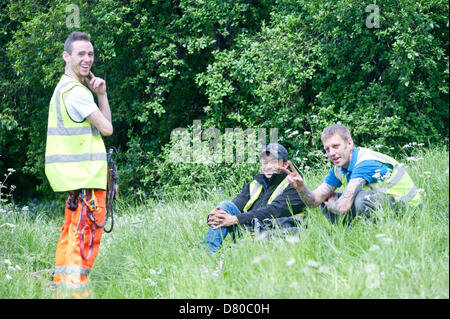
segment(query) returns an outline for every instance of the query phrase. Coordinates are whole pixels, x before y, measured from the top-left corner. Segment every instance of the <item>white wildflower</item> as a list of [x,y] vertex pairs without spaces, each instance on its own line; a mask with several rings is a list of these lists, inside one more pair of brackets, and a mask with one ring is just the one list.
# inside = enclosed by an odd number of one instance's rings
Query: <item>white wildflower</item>
[[14,267],[10,266],[8,266],[8,270],[10,270],[15,271],[16,269]]
[[307,265],[311,267],[318,268],[320,266],[320,262],[319,262],[312,260],[308,260],[307,263]]
[[383,175],[382,179],[385,180],[389,178],[391,176],[392,172],[391,170],[387,170],[387,172]]
[[11,173],[17,172],[16,171],[16,170],[12,168],[8,168],[7,171]]
[[407,160],[410,161],[419,161],[424,159],[421,157],[416,157],[418,158],[411,156],[413,157],[407,157]]
[[298,282],[295,281],[293,282],[289,285],[290,288],[294,288],[299,286]]
[[304,134],[307,135],[311,134],[312,133],[308,131],[304,131]]
[[300,133],[296,130],[294,131],[288,135],[288,138],[291,138],[299,134]]
[[427,175],[431,175],[433,173],[429,171],[424,171],[423,174]]
[[295,262],[295,258],[293,258],[289,259],[286,263],[286,267],[287,265],[288,267],[293,265]]
[[251,264],[257,264],[259,263],[264,259],[268,257],[265,255],[261,255],[263,256],[258,256],[254,258],[251,262]]
[[380,172],[377,172],[373,175],[372,176],[373,178],[379,181],[381,177],[381,176]]
[[153,269],[149,269],[149,273],[152,275],[157,275],[161,274],[162,270],[159,270],[157,271]]
[[377,245],[372,245],[369,250],[370,251],[376,251],[380,250],[380,247]]
[[157,283],[150,278],[146,278],[145,281],[147,281],[149,285],[149,286],[156,287],[157,285]]
[[1,225],[0,226],[0,227],[7,226],[11,228],[15,228],[16,226],[16,225],[9,223],[5,223]]
[[365,266],[365,270],[367,274],[366,283],[366,287],[370,289],[374,288],[378,288],[380,284],[380,274],[378,266],[375,264],[368,264]]
[[312,275],[313,273],[313,272],[310,268],[306,267],[304,267],[303,266],[302,271],[306,276]]
[[17,265],[14,267],[18,270],[22,270],[22,268],[18,265]]
[[22,206],[22,211],[25,211],[23,212],[28,211],[29,211],[29,207],[28,206],[24,206],[23,208]]
[[330,273],[329,267],[325,266],[320,266],[318,270],[319,273],[328,274]]
[[13,277],[8,274],[6,276],[7,281],[8,280],[11,280],[12,278]]
[[9,259],[5,259],[4,262],[4,263],[8,265],[12,265],[11,261]]
[[286,236],[285,240],[289,243],[292,244],[299,243],[300,241],[299,237],[297,236]]
[[403,266],[399,264],[395,264],[395,267],[399,269],[404,269],[404,267]]

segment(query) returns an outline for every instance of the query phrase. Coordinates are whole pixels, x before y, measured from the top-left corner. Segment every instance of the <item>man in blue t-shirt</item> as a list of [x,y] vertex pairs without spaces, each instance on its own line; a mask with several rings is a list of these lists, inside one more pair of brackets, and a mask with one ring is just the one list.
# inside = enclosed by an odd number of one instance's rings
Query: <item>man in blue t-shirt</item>
[[[382,203],[387,201],[396,209],[401,205],[414,198],[417,192],[416,188],[403,168],[398,168],[397,162],[388,156],[366,149],[362,149],[355,147],[349,131],[345,126],[338,124],[328,126],[324,129],[321,138],[327,156],[334,164],[323,182],[313,191],[309,190],[304,183],[303,179],[290,162],[289,165],[291,171],[284,168],[281,169],[288,174],[288,179],[291,185],[296,188],[302,200],[307,206],[312,208],[320,205],[321,210],[328,219],[333,223],[337,220],[339,216],[344,215],[344,223],[350,222],[355,216],[360,215],[368,217],[371,211],[381,207]],[[402,190],[395,197],[392,192],[388,191],[389,187],[395,187]],[[388,181],[393,172],[394,165],[396,165],[396,173],[401,170],[401,174],[394,176]],[[336,189],[344,184],[345,188],[342,193],[335,193]],[[383,187],[376,188],[385,181]],[[371,189],[363,188],[366,184]]]

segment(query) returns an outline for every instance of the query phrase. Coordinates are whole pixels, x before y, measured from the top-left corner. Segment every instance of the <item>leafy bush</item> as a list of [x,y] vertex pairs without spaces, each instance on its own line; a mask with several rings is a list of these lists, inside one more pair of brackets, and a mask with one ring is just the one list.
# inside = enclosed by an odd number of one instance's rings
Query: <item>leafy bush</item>
[[242,181],[251,168],[214,164],[206,171],[194,164],[173,165],[168,159],[171,132],[178,127],[190,127],[195,120],[202,120],[206,127],[214,127],[224,133],[226,128],[241,129],[277,128],[280,142],[288,147],[291,156],[302,169],[324,165],[326,161],[321,150],[320,133],[324,126],[338,121],[348,125],[358,145],[374,147],[389,154],[400,152],[402,146],[412,142],[429,144],[438,143],[449,136],[448,85],[448,2],[440,0],[421,2],[409,0],[388,0],[379,5],[379,27],[368,28],[368,4],[359,1],[307,0],[224,1],[220,0],[136,1],[132,2],[105,0],[75,2],[80,14],[80,28],[67,27],[68,4],[60,1],[15,0],[2,3],[0,13],[0,154],[0,171],[10,167],[18,171],[10,179],[17,186],[16,195],[23,197],[49,193],[50,188],[44,174],[44,149],[49,100],[63,69],[61,55],[64,40],[70,32],[78,29],[90,33],[96,52],[93,74],[106,78],[115,134],[104,141],[121,149],[122,193],[156,195],[178,188],[181,193],[196,186],[206,189],[230,179]]
[[423,3],[408,1],[385,1],[380,7],[380,28],[370,28],[366,27],[366,4],[359,1],[280,1],[272,13],[270,21],[255,35],[241,34],[232,50],[214,52],[215,61],[204,73],[197,75],[197,82],[208,96],[209,102],[205,110],[209,119],[215,124],[256,126],[286,128],[281,134],[281,141],[291,145],[302,158],[321,157],[316,152],[320,145],[320,133],[323,127],[332,123],[341,122],[349,126],[357,143],[368,146],[383,145],[383,151],[392,152],[409,142],[437,143],[448,134],[448,23],[448,3],[443,1],[430,1]]

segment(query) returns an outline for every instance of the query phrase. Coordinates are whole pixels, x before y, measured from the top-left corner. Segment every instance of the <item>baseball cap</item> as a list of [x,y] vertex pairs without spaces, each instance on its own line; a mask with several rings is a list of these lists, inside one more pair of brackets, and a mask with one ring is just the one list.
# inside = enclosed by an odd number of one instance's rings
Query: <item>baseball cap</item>
[[261,153],[262,156],[268,152],[273,155],[278,159],[284,159],[286,162],[288,159],[288,153],[285,147],[280,144],[276,143],[272,143],[265,146],[264,147]]

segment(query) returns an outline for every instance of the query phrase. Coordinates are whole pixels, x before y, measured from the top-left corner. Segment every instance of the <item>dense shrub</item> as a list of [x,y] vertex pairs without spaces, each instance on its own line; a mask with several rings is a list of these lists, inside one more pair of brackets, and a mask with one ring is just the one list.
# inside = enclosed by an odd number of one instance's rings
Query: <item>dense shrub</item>
[[[369,4],[359,1],[307,0],[224,1],[220,0],[130,1],[97,0],[69,3],[53,0],[16,0],[0,2],[0,155],[0,171],[13,167],[17,172],[10,179],[17,187],[16,196],[29,196],[37,192],[48,193],[49,187],[44,174],[44,148],[49,100],[63,69],[61,54],[64,40],[71,31],[80,29],[90,34],[96,51],[95,74],[106,79],[116,134],[105,139],[106,144],[119,147],[122,193],[158,196],[164,193],[184,193],[191,189],[211,189],[216,185],[240,184],[258,169],[254,165],[234,163],[202,165],[170,162],[167,157],[174,143],[170,138],[172,130],[178,127],[191,128],[194,120],[202,120],[204,128],[215,127],[223,133],[227,128],[278,129],[279,141],[287,146],[294,161],[304,169],[325,163],[319,137],[323,126],[339,121],[350,126],[357,144],[372,147],[394,155],[409,142],[436,143],[448,137],[448,2],[439,0],[420,2],[409,0],[388,0],[379,5],[379,27],[368,27],[367,20],[373,12],[367,9]],[[71,13],[69,5],[76,5],[80,13],[79,27],[68,26],[67,21]]]

